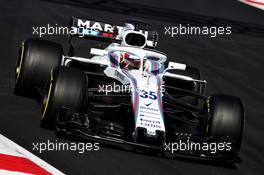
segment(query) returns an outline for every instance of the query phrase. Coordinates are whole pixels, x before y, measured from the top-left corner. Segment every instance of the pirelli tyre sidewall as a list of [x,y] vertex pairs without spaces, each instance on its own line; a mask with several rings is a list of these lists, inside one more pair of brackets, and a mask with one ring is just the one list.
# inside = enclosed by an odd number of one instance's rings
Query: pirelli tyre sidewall
[[87,95],[86,91],[88,86],[88,79],[86,75],[81,71],[74,68],[58,66],[52,71],[49,82],[46,88],[44,97],[43,99],[41,115],[41,126],[48,128],[54,128],[56,124],[56,120],[61,107],[65,107],[70,109],[72,111],[83,112],[84,108],[84,105],[87,101]]
[[60,64],[62,59],[63,54],[63,50],[62,46],[56,43],[50,41],[37,39],[29,39],[23,42],[19,50],[19,56],[16,64],[15,71],[15,93],[19,95],[30,96],[35,96],[37,87],[42,91],[43,91],[46,84],[48,80],[51,69]]
[[208,133],[210,136],[225,137],[229,137],[235,141],[235,144],[232,145],[233,149],[233,151],[237,152],[240,150],[243,132],[245,120],[245,117],[244,110],[242,102],[239,98],[232,96],[218,94],[220,95],[214,95],[210,97],[209,96],[208,107],[208,111],[211,115],[211,117],[209,121],[207,131],[208,129]]

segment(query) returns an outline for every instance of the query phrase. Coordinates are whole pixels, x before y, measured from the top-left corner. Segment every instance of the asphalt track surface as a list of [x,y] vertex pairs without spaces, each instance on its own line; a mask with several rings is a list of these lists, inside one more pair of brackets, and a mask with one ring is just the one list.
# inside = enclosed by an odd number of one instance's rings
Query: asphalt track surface
[[[264,71],[264,36],[263,32],[264,12],[232,0],[206,1],[188,1],[182,2],[150,1],[151,5],[145,1],[99,1],[48,0],[46,1],[34,0],[1,1],[0,12],[0,48],[1,52],[0,65],[0,133],[6,136],[32,152],[32,143],[49,140],[67,142],[71,141],[58,139],[52,131],[43,129],[39,127],[40,108],[36,101],[21,97],[17,97],[12,94],[14,82],[14,66],[17,56],[17,49],[21,40],[32,36],[32,26],[45,26],[49,24],[66,25],[72,15],[79,16],[121,24],[125,18],[137,18],[149,21],[160,34],[159,50],[168,53],[169,59],[199,67],[203,78],[208,81],[207,94],[218,93],[224,93],[239,96],[243,100],[246,113],[246,124],[241,154],[242,162],[233,166],[227,166],[194,161],[174,160],[116,149],[106,146],[101,146],[99,151],[86,152],[82,154],[71,151],[53,151],[40,154],[34,150],[33,153],[67,174],[81,175],[86,174],[170,174],[199,174],[203,175],[208,174],[220,175],[233,174],[263,174],[264,168],[263,154],[264,150],[264,141],[263,137],[264,125],[263,103],[264,99],[264,83],[263,79]],[[172,38],[163,35],[165,25],[176,25],[181,22],[185,22],[200,25],[210,25],[217,22],[230,25],[236,29],[230,36],[211,38],[207,36],[184,36]],[[59,42],[66,48],[67,36],[44,36],[43,38]]]

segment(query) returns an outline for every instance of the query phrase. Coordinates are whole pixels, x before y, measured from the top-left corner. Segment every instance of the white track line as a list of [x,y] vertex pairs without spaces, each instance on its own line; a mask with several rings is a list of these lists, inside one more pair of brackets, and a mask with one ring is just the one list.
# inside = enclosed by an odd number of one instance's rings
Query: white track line
[[13,171],[3,170],[0,169],[0,175],[28,175],[30,174],[19,172]]
[[[64,173],[63,173],[52,166],[38,157],[33,154],[17,144],[12,141],[1,134],[0,135],[0,153],[12,155],[17,156],[24,157],[28,159],[36,164],[47,171],[53,174],[58,175],[64,175]],[[0,173],[2,171],[1,169]],[[13,173],[9,172],[11,173],[10,175]],[[17,172],[16,174],[18,174]],[[24,174],[23,172],[22,174]]]
[[264,10],[264,0],[238,0],[246,4],[260,9]]

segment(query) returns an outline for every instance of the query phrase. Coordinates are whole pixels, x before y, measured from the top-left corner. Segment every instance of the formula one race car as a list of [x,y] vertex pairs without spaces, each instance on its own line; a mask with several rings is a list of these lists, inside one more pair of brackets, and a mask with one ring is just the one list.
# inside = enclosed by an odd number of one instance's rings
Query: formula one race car
[[[41,99],[42,108],[41,117],[41,125],[65,133],[122,145],[128,144],[139,147],[170,152],[179,156],[218,160],[236,160],[240,148],[244,123],[244,112],[241,100],[233,96],[217,94],[208,97],[204,96],[206,81],[200,79],[199,69],[184,64],[173,62],[168,62],[166,54],[156,50],[159,35],[154,31],[148,31],[149,25],[139,20],[128,20],[123,27],[110,25],[110,24],[72,17],[69,40],[69,56],[63,54],[62,46],[54,42],[37,39],[27,39],[21,46],[16,67],[16,78],[15,93],[19,95]],[[91,48],[90,54],[95,56],[88,58],[74,56],[75,50],[72,39],[78,38],[109,42],[109,44],[105,49]]]

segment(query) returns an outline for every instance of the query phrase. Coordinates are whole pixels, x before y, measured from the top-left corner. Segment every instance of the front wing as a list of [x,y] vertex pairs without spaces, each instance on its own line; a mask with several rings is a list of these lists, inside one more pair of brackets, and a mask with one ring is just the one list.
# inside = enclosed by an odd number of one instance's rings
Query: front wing
[[[69,113],[66,115],[72,115],[67,117],[72,119],[71,120],[65,121],[60,120],[60,115],[58,116],[57,123],[57,134],[61,136],[69,136],[74,139],[80,139],[83,141],[98,141],[103,144],[110,145],[126,149],[128,148],[132,148],[132,150],[138,150],[146,152],[144,153],[152,152],[150,153],[156,152],[154,153],[168,157],[196,160],[219,162],[224,162],[228,163],[241,162],[241,160],[236,152],[230,151],[225,151],[217,153],[204,152],[196,151],[185,151],[175,150],[172,152],[169,148],[168,144],[158,145],[143,143],[139,143],[135,141],[122,138],[119,138],[105,134],[99,133],[101,134],[95,133],[97,132],[87,130],[87,124],[71,116],[77,114]],[[233,141],[228,138],[211,138],[214,142],[221,141]],[[195,137],[194,140],[197,141],[197,139],[204,142],[204,138],[199,138]],[[187,137],[188,136],[182,136],[182,139],[187,139]],[[207,141],[210,141],[210,138],[207,138]],[[64,116],[67,113],[63,112],[63,113]],[[188,139],[192,140],[194,138],[188,138]],[[62,117],[65,119],[65,116]]]

